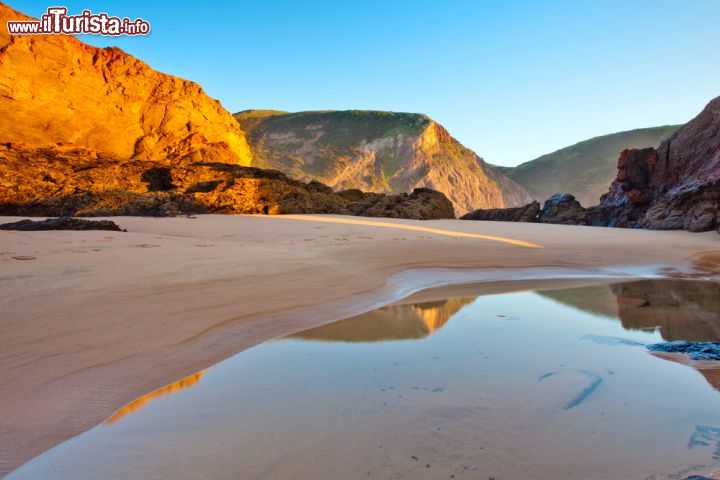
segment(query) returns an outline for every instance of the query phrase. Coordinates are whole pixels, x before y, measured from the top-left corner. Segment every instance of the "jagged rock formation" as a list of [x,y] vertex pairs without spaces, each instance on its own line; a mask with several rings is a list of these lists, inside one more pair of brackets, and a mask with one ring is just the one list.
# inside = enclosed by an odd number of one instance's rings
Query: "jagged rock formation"
[[529,204],[521,207],[498,209],[479,209],[469,213],[460,217],[460,220],[498,221],[519,222],[537,222],[541,212],[540,204],[535,200]]
[[[668,230],[682,229],[697,232],[716,230],[720,233],[720,96],[710,102],[700,114],[681,128],[657,148],[627,149],[622,151],[618,160],[616,178],[605,195],[601,196],[600,203],[585,210],[576,201],[556,201],[568,196],[556,195],[546,202],[543,212],[549,211],[549,201],[554,213],[541,215],[540,221],[547,223],[567,223],[585,225]],[[512,218],[509,213],[493,213],[494,216]]]
[[556,194],[548,199],[545,203],[539,217],[539,222],[544,223],[574,225],[585,225],[587,222],[587,216],[586,209],[582,207],[572,194]]
[[632,130],[592,138],[542,156],[512,168],[498,167],[503,173],[526,189],[536,200],[541,201],[559,192],[572,193],[582,205],[587,206],[596,204],[600,196],[607,191],[616,174],[618,152],[630,148],[656,147],[665,139],[670,137],[681,125],[665,126]]
[[374,192],[401,193],[420,187],[431,188],[447,194],[459,214],[479,208],[497,208],[523,205],[531,200],[526,191],[461,144],[441,126],[425,115],[376,111],[325,111],[292,113],[273,111],[251,110],[235,114],[235,118],[249,134],[256,166],[277,169],[293,177],[308,181],[314,178],[338,190],[357,188]]
[[577,201],[573,195],[567,194],[557,194],[546,201],[541,210],[539,203],[535,201],[522,207],[502,209],[490,209],[484,210],[480,209],[460,217],[461,220],[506,221],[515,222],[534,222],[573,225],[587,225],[587,212]]
[[89,220],[66,217],[59,218],[53,218],[40,221],[35,221],[28,219],[10,223],[0,224],[0,230],[35,231],[60,230],[96,230],[123,231],[115,222],[107,220]]
[[30,18],[0,3],[0,113],[0,142],[21,142],[40,148],[66,142],[89,148],[121,158],[175,162],[190,161],[217,161],[249,165],[252,157],[244,133],[230,114],[216,100],[209,98],[198,84],[155,71],[146,64],[116,48],[101,49],[84,44],[72,36],[54,35],[9,36],[5,27],[6,21]]
[[16,144],[1,144],[0,149],[0,215],[73,216],[145,215],[160,216],[199,213],[254,214],[328,213],[422,219],[454,218],[453,206],[443,194],[427,189],[417,189],[410,194],[388,195],[355,191],[334,193],[330,188],[318,182],[305,183],[290,179],[281,172],[216,162],[203,162],[175,164],[159,161],[120,159],[85,148],[66,146],[37,149]]
[[656,149],[626,150],[620,155],[617,176],[610,189],[602,198],[599,205],[588,210],[591,224],[624,227],[637,227],[655,229],[683,229],[696,232],[720,229],[720,96],[710,102],[700,114],[680,129]]

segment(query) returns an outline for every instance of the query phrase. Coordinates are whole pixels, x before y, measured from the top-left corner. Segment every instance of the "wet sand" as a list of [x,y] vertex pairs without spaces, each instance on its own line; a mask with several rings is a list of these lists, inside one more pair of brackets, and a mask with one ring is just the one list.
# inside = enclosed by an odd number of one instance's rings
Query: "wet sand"
[[0,474],[5,473],[60,442],[89,429],[135,399],[259,343],[373,309],[422,288],[456,282],[468,282],[553,278],[574,274],[615,276],[657,272],[681,275],[711,272],[720,244],[717,233],[656,232],[541,225],[449,221],[361,220],[351,217],[304,216],[266,217],[200,216],[196,218],[114,218],[127,232],[0,232],[0,326],[4,332],[0,342],[2,374],[0,393]]

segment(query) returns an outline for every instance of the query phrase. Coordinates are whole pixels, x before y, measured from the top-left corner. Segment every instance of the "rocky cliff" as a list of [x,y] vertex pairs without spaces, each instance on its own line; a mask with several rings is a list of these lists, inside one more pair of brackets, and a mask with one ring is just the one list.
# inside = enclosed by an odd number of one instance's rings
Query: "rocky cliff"
[[176,164],[162,161],[117,158],[90,149],[64,145],[38,149],[17,144],[0,144],[0,215],[73,216],[145,215],[152,216],[166,216],[199,213],[250,214],[338,214],[400,218],[427,219],[454,218],[452,205],[443,194],[429,189],[415,189],[411,194],[389,195],[363,192],[356,190],[333,192],[331,188],[318,182],[303,183],[289,178],[281,172],[218,162],[200,162]]
[[30,146],[41,148],[61,142],[71,143],[119,157],[175,162],[190,161],[222,161],[249,166],[252,156],[243,131],[219,102],[207,96],[198,84],[155,71],[146,64],[116,48],[94,48],[70,36],[40,35],[9,36],[5,26],[7,21],[29,18],[0,3],[0,113],[0,142],[22,142]]
[[149,66],[116,48],[98,49],[67,36],[9,36],[3,25],[9,20],[29,18],[0,3],[0,103],[0,207],[2,215],[82,216],[117,215],[170,215],[200,213],[328,213],[425,219],[454,217],[453,206],[442,193],[420,188],[401,195],[385,195],[354,190],[336,193],[319,182],[302,183],[275,171],[249,167],[253,156],[239,123],[215,100],[208,97],[197,84],[154,71]]
[[[621,152],[617,162],[616,176],[609,189],[600,199],[600,204],[584,209],[572,195],[555,195],[546,202],[538,221],[552,223],[666,230],[682,229],[697,232],[716,230],[720,233],[720,96],[711,101],[699,115],[683,126],[656,148],[626,149]],[[520,213],[534,206],[529,205],[522,209],[499,211],[480,210],[462,218],[479,220],[529,221]],[[551,210],[553,214],[543,215]]]
[[428,187],[444,193],[451,199],[458,214],[481,208],[496,208],[522,205],[532,200],[524,189],[485,162],[451,136],[446,129],[425,115],[376,111],[325,111],[292,113],[273,111],[250,110],[234,114],[242,128],[248,132],[257,166],[278,169],[293,177],[305,180],[316,179],[336,189],[358,188],[374,192],[397,193],[406,192],[418,187]]
[[624,150],[621,154],[618,163],[617,175],[607,194],[603,195],[599,205],[590,209],[590,224],[626,227],[638,227],[654,229],[683,229],[694,231],[720,230],[720,96],[711,101],[700,114],[681,128],[657,148]]
[[600,196],[607,191],[616,174],[618,153],[625,149],[636,148],[656,147],[665,139],[670,137],[681,125],[672,125],[650,128],[636,129],[592,138],[542,156],[512,168],[499,167],[501,171],[528,191],[535,200],[542,201],[557,193],[571,193],[585,207],[596,204]]

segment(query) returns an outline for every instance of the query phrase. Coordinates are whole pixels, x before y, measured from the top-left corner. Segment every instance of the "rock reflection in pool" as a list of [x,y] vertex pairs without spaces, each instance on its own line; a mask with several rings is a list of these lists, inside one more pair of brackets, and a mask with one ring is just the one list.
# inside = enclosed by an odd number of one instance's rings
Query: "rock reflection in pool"
[[[209,479],[509,478],[578,479],[684,478],[719,470],[720,394],[690,367],[651,356],[643,345],[686,334],[698,337],[714,335],[716,325],[706,313],[714,308],[705,293],[693,293],[683,285],[636,282],[597,289],[612,297],[598,299],[592,291],[579,289],[501,294],[387,308],[252,348],[210,369],[194,387],[154,401],[109,425],[99,426],[52,449],[11,474],[10,479],[94,479],[98,478]],[[675,310],[672,315],[630,315],[635,309]],[[591,341],[587,339],[618,338],[625,342]]]
[[720,341],[720,283],[699,281],[669,280],[643,280],[605,285],[539,292],[544,296],[588,312],[619,319],[625,329],[658,330],[664,340],[668,341],[683,340],[698,342]]
[[381,308],[359,316],[314,328],[286,337],[319,341],[369,342],[424,338],[443,327],[457,311],[474,300],[474,296],[437,301],[412,304],[396,305]]

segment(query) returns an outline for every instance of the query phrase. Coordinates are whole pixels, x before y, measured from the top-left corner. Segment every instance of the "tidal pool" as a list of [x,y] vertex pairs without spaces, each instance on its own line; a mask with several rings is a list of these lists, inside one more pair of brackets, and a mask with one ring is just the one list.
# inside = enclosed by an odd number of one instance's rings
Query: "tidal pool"
[[693,365],[680,357],[652,355],[644,345],[669,340],[720,341],[720,283],[647,280],[541,291],[473,296],[464,295],[392,306],[262,344],[128,404],[105,423],[50,450],[9,475],[10,479],[495,479],[678,479],[709,474],[720,468],[720,367],[714,362]]

